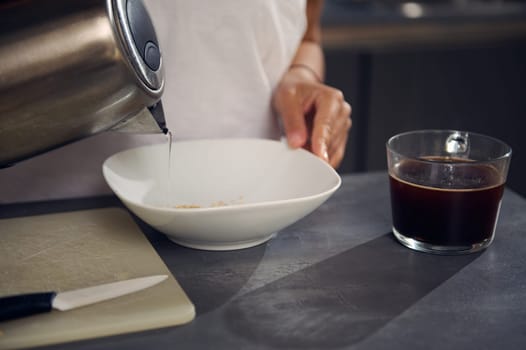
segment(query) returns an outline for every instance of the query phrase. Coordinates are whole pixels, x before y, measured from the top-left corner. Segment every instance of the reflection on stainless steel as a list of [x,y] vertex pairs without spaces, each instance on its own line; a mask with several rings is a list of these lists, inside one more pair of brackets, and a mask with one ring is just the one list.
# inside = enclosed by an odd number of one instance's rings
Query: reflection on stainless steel
[[[111,128],[110,130],[119,132],[130,133],[155,133],[159,132],[159,127],[165,134],[169,131],[165,127],[164,123],[156,120],[154,114],[154,118],[152,118],[152,114],[151,108],[144,108],[138,113],[130,118],[122,120],[122,121]],[[153,108],[159,108],[160,103]]]
[[526,1],[508,0],[419,0],[409,1],[387,0],[326,0],[323,19],[324,29],[324,43],[326,47],[346,47],[374,49],[404,45],[465,43],[469,41],[485,41],[520,38],[526,38]]
[[[149,113],[147,107],[155,105],[161,97],[164,85],[162,62],[159,58],[157,69],[151,69],[145,61],[135,37],[123,33],[130,33],[128,16],[131,7],[136,6],[140,15],[142,3],[138,0],[75,0],[31,0],[23,1],[9,0],[0,2],[0,167],[27,158],[45,151],[108,129],[135,115]],[[159,124],[156,129],[144,129],[143,132],[162,132]],[[157,44],[153,29],[147,32],[154,35],[148,41]]]

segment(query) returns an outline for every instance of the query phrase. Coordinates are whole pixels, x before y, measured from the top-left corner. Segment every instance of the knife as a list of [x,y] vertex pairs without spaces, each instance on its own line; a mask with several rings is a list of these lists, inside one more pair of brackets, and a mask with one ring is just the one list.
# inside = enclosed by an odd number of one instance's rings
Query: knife
[[145,289],[155,285],[165,280],[169,276],[165,275],[150,276],[126,280],[79,289],[63,292],[43,292],[8,296],[0,298],[0,321],[9,320],[40,313],[49,312],[53,309],[65,311],[99,302],[111,299]]

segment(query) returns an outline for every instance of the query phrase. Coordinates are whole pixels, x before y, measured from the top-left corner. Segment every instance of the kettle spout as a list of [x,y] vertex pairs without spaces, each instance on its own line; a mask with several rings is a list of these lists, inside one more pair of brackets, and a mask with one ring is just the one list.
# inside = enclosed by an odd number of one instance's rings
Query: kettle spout
[[161,100],[154,105],[146,108],[144,108],[135,115],[122,121],[109,130],[126,133],[162,133],[167,134],[169,130],[167,129]]

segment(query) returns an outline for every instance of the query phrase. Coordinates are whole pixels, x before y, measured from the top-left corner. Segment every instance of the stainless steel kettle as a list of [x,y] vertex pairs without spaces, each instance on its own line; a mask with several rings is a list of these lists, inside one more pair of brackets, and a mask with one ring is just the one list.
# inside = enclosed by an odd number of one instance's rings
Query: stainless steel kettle
[[160,100],[164,85],[163,63],[153,24],[141,0],[9,0],[0,2],[0,168],[63,145],[109,129],[145,133],[166,131]]

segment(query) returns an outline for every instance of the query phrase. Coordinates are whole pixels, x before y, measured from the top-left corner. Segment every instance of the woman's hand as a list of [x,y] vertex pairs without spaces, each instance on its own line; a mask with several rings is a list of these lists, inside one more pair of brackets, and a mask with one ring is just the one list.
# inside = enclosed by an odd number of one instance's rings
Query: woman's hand
[[292,66],[283,77],[274,93],[273,100],[273,107],[281,118],[289,146],[293,148],[304,147],[329,163],[332,167],[337,168],[340,164],[344,156],[348,135],[351,125],[351,105],[345,101],[343,93],[339,90],[319,82],[315,72],[302,65]]

